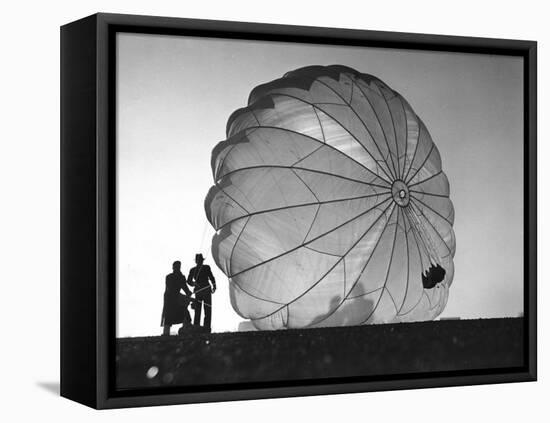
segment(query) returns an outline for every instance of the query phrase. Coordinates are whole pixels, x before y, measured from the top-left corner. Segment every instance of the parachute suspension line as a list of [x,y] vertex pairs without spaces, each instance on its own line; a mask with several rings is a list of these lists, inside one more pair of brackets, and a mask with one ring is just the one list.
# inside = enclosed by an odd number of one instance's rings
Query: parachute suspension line
[[380,215],[367,231],[364,235],[368,233],[382,216],[382,215],[386,215],[387,219],[381,232],[377,239],[376,243],[370,254],[354,282],[351,285],[348,291],[344,296],[338,306],[321,319],[312,324],[307,326],[308,327],[316,325],[326,320],[336,312],[344,303],[348,299],[352,299],[372,294],[376,292],[384,289],[384,287],[380,287],[374,290],[368,292],[353,296],[350,295],[360,280],[378,247],[390,223],[395,207],[394,204],[389,217],[387,217],[387,212],[392,203],[390,206],[386,207]]
[[208,227],[209,224],[207,220],[205,220],[203,224],[203,228],[200,246],[200,251],[203,252],[205,247],[206,240]]
[[[287,303],[286,308],[301,298],[323,281],[329,273],[331,273],[334,269],[349,253],[370,231],[382,216],[387,216],[387,211],[391,208],[390,216],[388,219],[382,232],[384,232],[389,223],[390,220],[396,206],[394,203],[390,202],[382,211],[376,219],[350,248],[343,254],[339,260],[324,273],[320,279],[319,279],[299,295]],[[252,320],[260,320],[264,318],[269,317],[279,312],[285,307],[283,306],[261,317]],[[359,277],[349,290],[348,297],[359,279]],[[371,209],[377,208],[391,198],[390,197]],[[338,307],[339,308],[343,304],[344,298]],[[366,268],[366,263],[364,269]],[[370,259],[371,255],[367,263]]]
[[428,254],[431,262],[432,260],[434,264],[441,264],[441,258],[440,258],[434,243],[426,227],[422,221],[412,207],[406,207],[405,212],[411,221],[415,224],[410,226],[416,231],[419,238],[427,249]]

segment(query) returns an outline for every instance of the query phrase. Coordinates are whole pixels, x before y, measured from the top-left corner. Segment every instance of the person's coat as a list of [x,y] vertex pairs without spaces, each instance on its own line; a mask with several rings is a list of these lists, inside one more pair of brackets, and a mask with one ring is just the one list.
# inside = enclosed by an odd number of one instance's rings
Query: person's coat
[[[183,323],[190,323],[191,319],[188,311],[188,307],[190,300],[188,296],[191,296],[191,292],[187,286],[185,276],[181,273],[172,273],[166,276],[166,287],[164,295],[164,303],[161,321],[161,326]],[[186,295],[179,293],[182,289]]]

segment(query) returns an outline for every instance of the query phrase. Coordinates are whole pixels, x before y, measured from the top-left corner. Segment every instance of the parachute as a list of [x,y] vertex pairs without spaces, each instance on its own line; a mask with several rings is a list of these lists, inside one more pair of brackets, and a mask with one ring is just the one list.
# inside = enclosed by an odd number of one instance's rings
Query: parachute
[[442,169],[440,154],[424,124],[404,98],[376,77],[342,66],[308,66],[289,72],[281,78],[254,88],[249,97],[248,106],[234,112],[227,122],[227,139],[214,146],[211,160],[214,182],[205,199],[206,216],[216,231],[212,241],[212,254],[216,263],[229,279],[231,304],[236,312],[262,330],[385,323],[432,320],[445,308],[454,273],[455,236],[453,231],[454,209],[449,196],[449,183]]

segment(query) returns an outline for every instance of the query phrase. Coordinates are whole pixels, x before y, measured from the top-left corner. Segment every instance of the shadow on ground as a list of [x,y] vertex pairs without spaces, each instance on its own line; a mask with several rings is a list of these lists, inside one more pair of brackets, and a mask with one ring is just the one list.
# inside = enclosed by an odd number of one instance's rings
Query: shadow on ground
[[46,391],[57,396],[61,395],[60,394],[60,383],[56,381],[57,382],[37,382],[36,385]]

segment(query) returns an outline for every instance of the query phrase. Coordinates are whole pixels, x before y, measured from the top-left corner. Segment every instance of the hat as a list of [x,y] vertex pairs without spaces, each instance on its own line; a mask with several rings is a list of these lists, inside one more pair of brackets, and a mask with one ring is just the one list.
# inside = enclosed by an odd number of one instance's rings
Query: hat
[[201,260],[199,261],[204,261],[204,258],[202,254],[201,253],[197,253],[195,256],[195,260],[197,261]]

